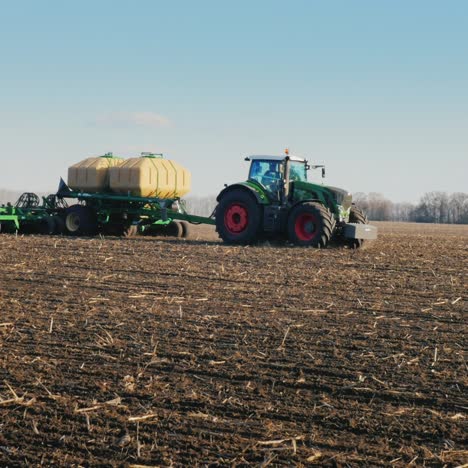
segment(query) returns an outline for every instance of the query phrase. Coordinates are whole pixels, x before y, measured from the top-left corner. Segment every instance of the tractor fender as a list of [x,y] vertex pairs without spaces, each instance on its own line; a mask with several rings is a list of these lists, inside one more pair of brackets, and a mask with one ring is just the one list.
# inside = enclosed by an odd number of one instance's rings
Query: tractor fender
[[313,202],[321,204],[323,206],[328,209],[333,213],[331,214],[336,214],[335,211],[325,204],[324,205],[323,201],[317,198],[310,198],[306,199],[300,200],[294,203],[290,208],[290,211],[298,205],[307,202]]
[[231,192],[235,190],[241,190],[245,192],[254,197],[258,204],[264,205],[269,204],[268,198],[253,187],[245,183],[240,183],[236,184],[233,184],[226,187],[219,193],[216,199],[219,202],[226,194]]
[[324,206],[325,206],[322,201],[316,198],[310,198],[308,199],[304,199],[297,201],[292,205],[290,206],[289,211],[290,211],[299,205],[308,202],[312,202],[319,203]]

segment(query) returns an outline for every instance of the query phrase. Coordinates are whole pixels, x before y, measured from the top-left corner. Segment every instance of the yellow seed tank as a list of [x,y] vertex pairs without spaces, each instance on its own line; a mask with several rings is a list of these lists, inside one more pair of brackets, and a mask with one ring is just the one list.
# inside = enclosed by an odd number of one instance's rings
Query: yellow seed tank
[[142,157],[126,159],[122,164],[113,167],[109,169],[110,179],[110,188],[114,193],[126,194],[142,197],[173,198],[182,197],[190,191],[191,187],[191,173],[175,161],[163,159],[161,155],[142,153]]
[[68,185],[71,189],[88,193],[105,192],[109,190],[109,169],[113,167],[117,166],[123,162],[123,158],[115,157],[112,153],[108,153],[103,156],[95,157],[90,157],[73,165],[68,168]]

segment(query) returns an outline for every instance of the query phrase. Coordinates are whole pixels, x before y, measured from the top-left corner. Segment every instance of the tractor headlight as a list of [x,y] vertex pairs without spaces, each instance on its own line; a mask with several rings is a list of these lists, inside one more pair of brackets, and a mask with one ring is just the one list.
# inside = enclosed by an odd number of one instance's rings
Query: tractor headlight
[[347,208],[342,205],[338,205],[339,215],[339,220],[342,222],[348,222],[350,213],[351,206],[347,207]]

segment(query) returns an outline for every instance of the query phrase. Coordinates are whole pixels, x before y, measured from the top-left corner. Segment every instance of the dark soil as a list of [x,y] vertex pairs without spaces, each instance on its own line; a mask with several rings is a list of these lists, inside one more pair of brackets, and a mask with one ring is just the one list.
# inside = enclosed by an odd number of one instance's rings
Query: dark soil
[[213,231],[197,231],[190,240],[147,238],[81,238],[0,235],[0,465],[10,465],[197,465],[220,464],[353,466],[357,465],[454,466],[468,462],[466,437],[467,399],[467,292],[468,228],[433,227],[427,232],[422,225],[382,225],[379,239],[361,250],[334,248],[319,250],[265,244],[254,247],[229,247],[214,240]]

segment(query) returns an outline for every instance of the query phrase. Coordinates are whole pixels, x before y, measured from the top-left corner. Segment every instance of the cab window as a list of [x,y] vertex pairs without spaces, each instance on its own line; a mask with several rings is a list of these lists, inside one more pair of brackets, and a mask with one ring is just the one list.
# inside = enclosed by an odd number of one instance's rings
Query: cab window
[[267,187],[272,188],[273,185],[277,185],[279,181],[283,178],[283,166],[281,162],[277,161],[256,160],[251,163],[249,179],[256,181],[261,184]]
[[307,174],[306,167],[304,163],[291,161],[290,166],[290,180],[293,181],[301,181],[306,182],[307,180]]

